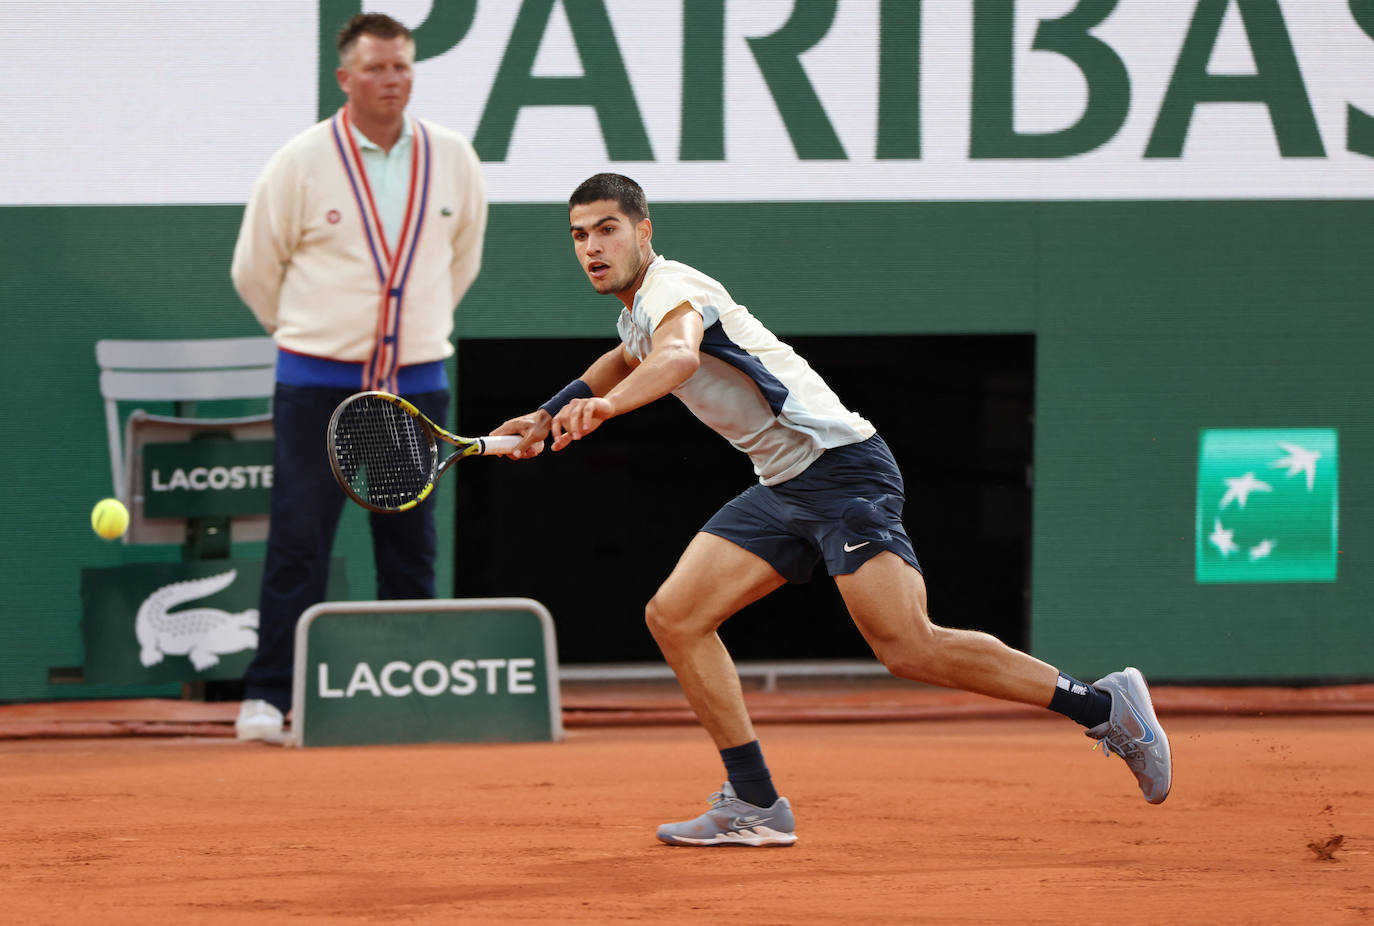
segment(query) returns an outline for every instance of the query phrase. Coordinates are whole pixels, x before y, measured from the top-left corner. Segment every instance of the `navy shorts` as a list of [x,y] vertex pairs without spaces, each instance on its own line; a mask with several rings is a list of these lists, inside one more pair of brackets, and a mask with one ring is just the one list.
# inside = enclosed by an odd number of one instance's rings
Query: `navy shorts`
[[851,574],[878,553],[889,549],[919,571],[920,566],[901,520],[904,497],[903,480],[890,450],[878,435],[865,441],[828,450],[799,475],[775,486],[753,485],[721,508],[700,530],[728,540],[764,559],[783,577],[793,583],[809,582],[816,564],[823,559],[830,576]]

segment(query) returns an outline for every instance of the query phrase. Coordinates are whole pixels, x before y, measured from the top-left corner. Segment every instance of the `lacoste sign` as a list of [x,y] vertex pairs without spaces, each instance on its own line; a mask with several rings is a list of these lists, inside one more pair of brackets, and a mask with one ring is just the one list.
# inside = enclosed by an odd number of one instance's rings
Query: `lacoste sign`
[[[87,567],[81,571],[82,633],[85,655],[83,671],[85,682],[103,684],[148,684],[241,678],[257,647],[258,607],[263,567],[261,559],[210,559],[160,563],[134,563],[111,567]],[[331,558],[328,593],[333,599],[347,596],[345,560]]]
[[181,443],[156,443],[143,446],[144,511],[147,517],[199,517],[261,514],[270,512],[270,492],[273,482],[273,440],[198,440]]
[[237,577],[237,570],[229,569],[207,577],[170,583],[155,590],[140,604],[135,621],[135,633],[140,646],[140,661],[146,667],[158,664],[168,655],[185,655],[198,672],[219,664],[220,656],[256,649],[259,612],[255,607],[233,612],[205,606],[173,611],[176,606],[211,596],[231,586]]
[[562,733],[556,646],[551,616],[541,604],[525,597],[412,601],[328,602],[308,609],[296,626],[292,739],[302,746],[443,741],[511,741],[559,739]]
[[336,687],[331,683],[329,663],[318,662],[316,695],[320,698],[351,698],[362,695],[399,698],[413,696],[436,697],[448,694],[463,697],[476,693],[489,694],[535,695],[538,691],[534,678],[535,658],[500,658],[456,659],[451,662],[430,658],[413,664],[405,660],[393,660],[375,669],[369,661],[358,661],[349,674],[347,684]]

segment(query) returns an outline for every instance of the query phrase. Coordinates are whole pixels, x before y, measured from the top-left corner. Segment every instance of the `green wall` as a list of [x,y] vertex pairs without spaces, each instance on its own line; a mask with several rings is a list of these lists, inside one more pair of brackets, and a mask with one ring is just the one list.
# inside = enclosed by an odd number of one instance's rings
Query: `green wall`
[[[1102,671],[1125,659],[1147,660],[1157,674],[1195,680],[1374,678],[1374,628],[1368,615],[1374,580],[1369,553],[1374,544],[1374,416],[1373,230],[1368,202],[1158,203],[1050,205],[1040,208],[1040,248],[1032,646],[1044,658]],[[1194,505],[1200,428],[1335,428],[1340,440],[1339,570],[1335,583],[1201,585],[1194,582]]]
[[[1374,590],[1370,551],[1374,317],[1367,306],[1374,287],[1374,236],[1365,202],[1221,202],[655,204],[657,250],[704,268],[781,335],[1029,332],[1037,336],[1032,649],[1084,676],[1134,661],[1156,677],[1192,680],[1374,678],[1374,630],[1363,614]],[[134,691],[46,683],[48,667],[81,665],[79,578],[82,567],[180,558],[180,549],[103,544],[88,530],[88,508],[111,489],[94,347],[99,338],[242,336],[260,332],[229,286],[227,266],[242,209],[236,206],[0,208],[8,327],[4,360],[13,390],[4,410],[3,479],[12,492],[0,548],[7,594],[0,608],[0,700],[106,696]],[[1331,427],[1341,440],[1341,559],[1336,583],[1199,586],[1193,579],[1193,522],[1199,428]],[[494,205],[483,272],[461,309],[459,337],[614,337],[615,306],[591,293],[573,260],[561,206]],[[364,513],[349,507],[336,551],[348,561],[350,597],[371,598],[373,577]],[[442,556],[441,595],[452,589],[450,568]],[[241,544],[235,556],[261,556],[261,544]]]

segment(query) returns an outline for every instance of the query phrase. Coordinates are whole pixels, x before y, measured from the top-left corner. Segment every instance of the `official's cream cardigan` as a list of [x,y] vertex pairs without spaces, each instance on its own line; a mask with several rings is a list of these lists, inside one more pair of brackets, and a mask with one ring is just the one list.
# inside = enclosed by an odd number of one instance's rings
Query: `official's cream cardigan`
[[282,349],[296,354],[366,364],[381,356],[392,366],[432,362],[450,356],[454,309],[475,278],[480,265],[487,213],[486,190],[478,158],[470,143],[456,132],[412,117],[418,159],[409,219],[399,251],[396,241],[384,241],[342,112],[298,134],[272,157],[253,188],[233,257],[231,275],[238,293]]

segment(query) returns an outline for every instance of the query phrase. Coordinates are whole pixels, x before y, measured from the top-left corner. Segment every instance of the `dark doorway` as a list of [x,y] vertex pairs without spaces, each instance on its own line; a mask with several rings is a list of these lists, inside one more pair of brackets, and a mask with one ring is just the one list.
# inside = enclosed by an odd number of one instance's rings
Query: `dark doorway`
[[[586,441],[534,461],[472,460],[458,466],[439,491],[457,497],[455,592],[458,597],[527,596],[543,602],[554,615],[562,663],[649,662],[661,658],[643,623],[643,608],[696,530],[720,505],[755,481],[749,462],[670,397],[608,423]],[[984,630],[1021,649],[1028,639],[1034,339],[1030,335],[797,337],[787,339],[822,374],[844,403],[874,422],[902,468],[908,494],[904,519],[926,576],[931,614],[936,623]],[[471,340],[459,346],[458,405],[459,432],[483,432],[536,406],[612,345],[614,340],[511,340]],[[863,658],[872,654],[850,621],[831,579],[820,569],[808,585],[786,586],[728,621],[720,633],[737,660]]]

